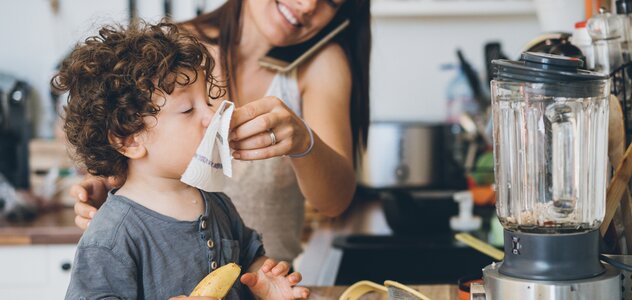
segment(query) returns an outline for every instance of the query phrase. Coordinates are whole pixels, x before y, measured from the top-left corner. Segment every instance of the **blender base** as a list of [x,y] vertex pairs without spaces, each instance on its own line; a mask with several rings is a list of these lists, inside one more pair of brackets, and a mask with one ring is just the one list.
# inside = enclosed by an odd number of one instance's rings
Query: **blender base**
[[529,280],[503,275],[497,271],[502,262],[489,265],[483,269],[484,289],[484,296],[476,293],[472,290],[472,299],[499,300],[503,299],[522,300],[582,300],[587,299],[614,300],[618,300],[622,299],[621,292],[621,285],[620,272],[616,269],[608,265],[603,266],[607,270],[600,275],[595,277],[580,280],[558,281],[545,281]]

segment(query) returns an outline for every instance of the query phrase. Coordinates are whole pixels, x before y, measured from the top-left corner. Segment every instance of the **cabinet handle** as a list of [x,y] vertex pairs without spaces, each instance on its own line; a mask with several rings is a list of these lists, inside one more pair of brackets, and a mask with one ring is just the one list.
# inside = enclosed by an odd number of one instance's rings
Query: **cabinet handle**
[[61,269],[64,271],[69,271],[71,268],[71,263],[67,262],[66,262],[61,265]]

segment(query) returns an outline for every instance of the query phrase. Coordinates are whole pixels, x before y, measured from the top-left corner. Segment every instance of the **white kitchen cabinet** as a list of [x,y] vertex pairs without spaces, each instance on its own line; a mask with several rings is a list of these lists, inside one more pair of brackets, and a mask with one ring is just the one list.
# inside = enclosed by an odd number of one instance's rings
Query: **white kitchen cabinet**
[[70,272],[76,248],[76,244],[63,244],[59,245],[30,245],[0,246],[0,299],[22,299],[26,300],[33,299],[63,299],[70,280]]

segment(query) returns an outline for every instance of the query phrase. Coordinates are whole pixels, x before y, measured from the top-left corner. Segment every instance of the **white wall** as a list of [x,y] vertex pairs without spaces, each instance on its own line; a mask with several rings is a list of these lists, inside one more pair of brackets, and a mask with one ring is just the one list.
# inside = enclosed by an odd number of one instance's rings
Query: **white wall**
[[[460,47],[477,70],[484,71],[482,50],[485,41],[501,41],[506,54],[516,57],[522,45],[537,35],[539,31],[535,14],[507,16],[448,16],[434,17],[430,16],[401,18],[393,17],[374,17],[374,41],[372,67],[372,115],[374,119],[431,121],[443,119],[445,112],[445,88],[454,73],[450,71],[440,71],[441,64],[457,62],[455,52],[456,47]],[[5,0],[0,3],[0,71],[16,75],[35,86],[43,105],[50,110],[51,102],[48,95],[48,83],[56,65],[76,42],[94,32],[100,24],[115,21],[124,22],[128,19],[127,0],[59,0],[59,12],[53,12],[49,0],[29,0],[11,1]],[[155,21],[162,15],[162,0],[138,0],[139,16]],[[184,20],[194,15],[196,0],[174,0],[174,20]],[[53,114],[40,117],[38,132],[43,136],[52,136]],[[223,0],[208,0],[208,8],[217,6]]]
[[517,58],[523,45],[538,35],[539,29],[535,13],[526,15],[500,16],[450,16],[432,17],[426,16],[401,18],[383,17],[374,18],[374,43],[372,57],[371,90],[372,118],[379,120],[442,121],[446,114],[446,87],[455,74],[454,70],[440,71],[441,64],[457,64],[456,48],[461,48],[466,58],[480,74],[480,78],[485,77],[485,69],[483,48],[486,42],[497,41],[502,44],[503,52],[511,58]]

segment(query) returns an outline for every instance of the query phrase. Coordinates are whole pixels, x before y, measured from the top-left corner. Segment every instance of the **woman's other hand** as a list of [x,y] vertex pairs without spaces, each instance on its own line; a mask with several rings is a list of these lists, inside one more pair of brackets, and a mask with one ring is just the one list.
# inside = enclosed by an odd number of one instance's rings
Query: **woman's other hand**
[[107,193],[110,188],[114,186],[118,186],[122,183],[118,180],[111,178],[106,179],[101,177],[97,177],[88,175],[80,184],[72,186],[69,193],[75,198],[75,202],[74,209],[76,214],[75,223],[78,227],[85,230],[96,213],[97,209],[104,203],[107,197]]
[[234,158],[242,160],[257,160],[286,155],[304,153],[310,146],[310,135],[305,123],[280,99],[271,95],[248,103],[236,109],[233,114],[231,122],[232,131],[230,137]]

